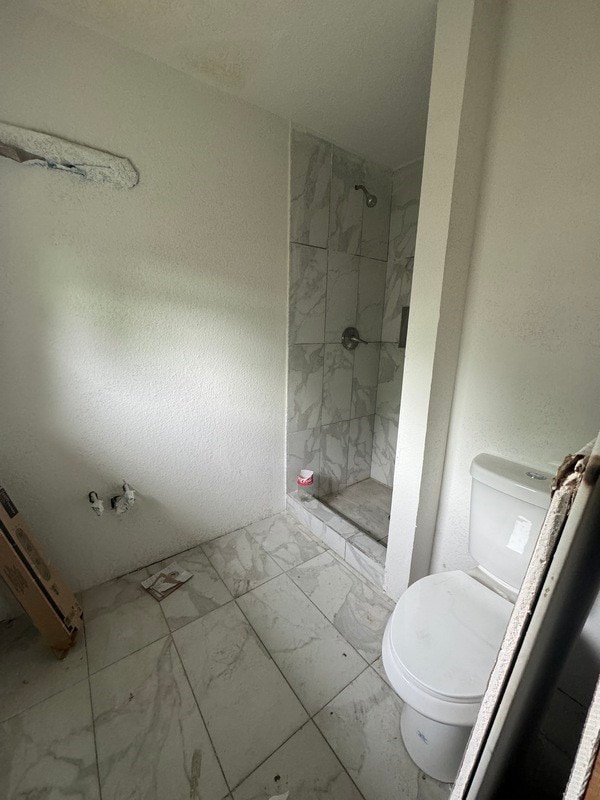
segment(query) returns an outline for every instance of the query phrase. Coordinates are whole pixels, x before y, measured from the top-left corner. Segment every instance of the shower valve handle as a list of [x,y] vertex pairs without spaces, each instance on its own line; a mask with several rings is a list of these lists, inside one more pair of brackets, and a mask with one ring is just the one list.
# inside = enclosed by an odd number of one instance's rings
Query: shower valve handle
[[357,329],[353,327],[347,327],[342,334],[342,343],[345,348],[349,350],[354,350],[360,343],[365,344],[370,344],[366,340],[362,339]]

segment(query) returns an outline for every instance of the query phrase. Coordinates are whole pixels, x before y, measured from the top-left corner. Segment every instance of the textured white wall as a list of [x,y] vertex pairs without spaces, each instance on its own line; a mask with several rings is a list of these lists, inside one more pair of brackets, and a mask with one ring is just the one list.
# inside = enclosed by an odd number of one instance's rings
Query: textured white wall
[[470,487],[469,464],[476,454],[483,451],[547,468],[596,435],[600,426],[600,227],[597,213],[600,206],[600,56],[596,37],[600,26],[600,6],[592,0],[579,3],[575,15],[569,2],[545,4],[510,2],[507,6],[482,188],[477,231],[471,265],[463,331],[432,565],[433,572],[470,566],[467,544]]
[[[0,364],[0,477],[52,557],[76,588],[81,589],[284,508],[284,447],[288,210],[288,125],[284,121],[81,28],[59,20],[27,2],[9,0],[0,6],[0,105],[3,121],[42,130],[129,157],[141,173],[139,187],[122,192],[0,159],[0,262],[2,266]],[[110,497],[124,476],[139,492],[139,504],[121,520],[109,513],[97,520],[85,500],[90,488]]]

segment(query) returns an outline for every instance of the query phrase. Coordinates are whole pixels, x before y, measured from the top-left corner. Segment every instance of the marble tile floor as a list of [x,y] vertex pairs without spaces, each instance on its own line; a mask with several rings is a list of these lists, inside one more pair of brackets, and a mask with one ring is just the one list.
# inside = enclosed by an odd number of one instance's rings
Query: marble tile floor
[[289,800],[444,800],[450,789],[425,777],[410,760],[400,738],[401,701],[387,683],[380,659],[383,630],[393,605],[287,513],[281,513],[176,556],[194,577],[159,605],[138,584],[158,563],[83,593],[87,634],[63,662],[54,660],[25,616],[0,625],[0,796],[6,800],[164,800],[266,800],[289,791]]
[[392,489],[371,478],[367,478],[344,488],[340,491],[322,498],[322,502],[364,531],[373,538],[385,545],[387,541],[392,494]]

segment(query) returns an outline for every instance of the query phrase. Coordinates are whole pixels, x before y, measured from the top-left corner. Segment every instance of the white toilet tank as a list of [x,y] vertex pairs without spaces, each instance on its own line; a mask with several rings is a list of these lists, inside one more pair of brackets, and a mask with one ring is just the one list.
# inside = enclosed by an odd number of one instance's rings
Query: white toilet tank
[[487,454],[479,454],[473,461],[471,467],[472,484],[469,535],[469,549],[472,556],[485,571],[514,589],[519,589],[550,502],[551,475],[536,469]]

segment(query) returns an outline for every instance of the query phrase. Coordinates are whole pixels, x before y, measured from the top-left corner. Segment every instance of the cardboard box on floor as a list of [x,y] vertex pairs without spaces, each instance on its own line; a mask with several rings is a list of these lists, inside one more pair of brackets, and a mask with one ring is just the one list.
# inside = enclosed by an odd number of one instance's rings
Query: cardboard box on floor
[[73,593],[44,556],[31,531],[4,488],[0,487],[0,573],[20,604],[58,658],[63,658],[75,642],[78,631],[82,626],[82,610]]

